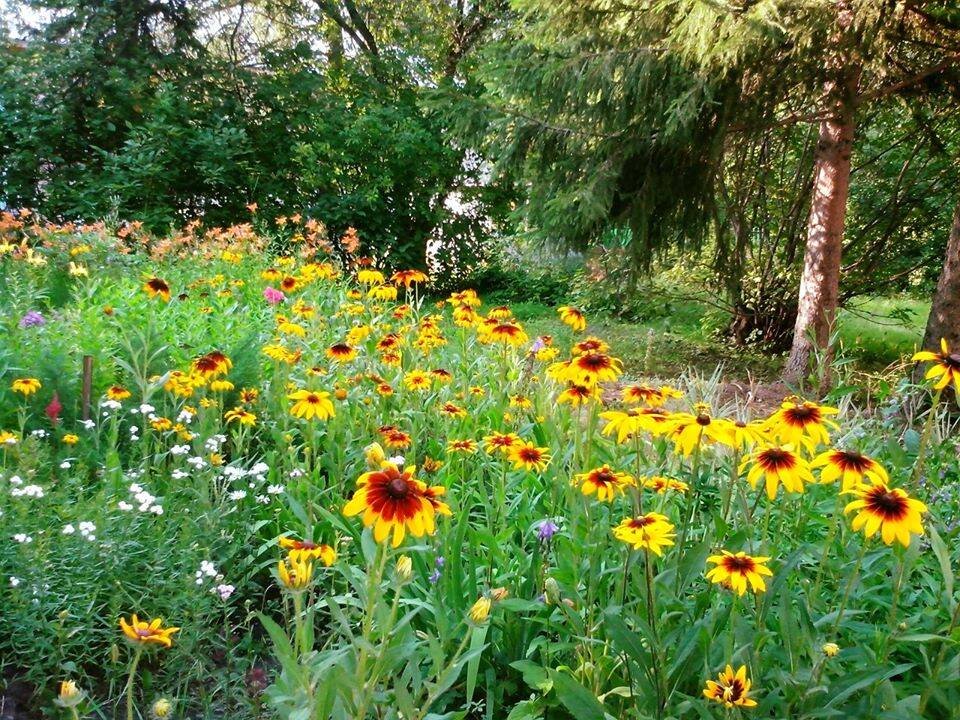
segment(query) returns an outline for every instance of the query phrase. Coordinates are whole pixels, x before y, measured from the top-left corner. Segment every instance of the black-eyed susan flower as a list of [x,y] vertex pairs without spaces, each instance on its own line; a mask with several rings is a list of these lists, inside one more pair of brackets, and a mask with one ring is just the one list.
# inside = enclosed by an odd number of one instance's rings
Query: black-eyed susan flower
[[369,268],[365,268],[357,271],[357,281],[362,284],[369,285],[381,285],[385,283],[385,278],[382,272]]
[[738,450],[749,448],[759,445],[767,445],[771,444],[772,439],[768,432],[766,422],[762,420],[758,420],[747,422],[737,420],[731,422],[729,426],[732,447]]
[[922,351],[915,354],[912,359],[916,362],[933,362],[925,375],[926,379],[936,379],[934,389],[941,390],[946,387],[952,382],[960,395],[960,351],[951,352],[946,339],[942,337],[939,352],[927,351]]
[[503,320],[511,318],[513,314],[512,310],[508,306],[502,305],[493,308],[488,312],[487,317],[494,320]]
[[219,350],[214,350],[195,359],[192,364],[192,370],[199,375],[208,379],[226,374],[233,366],[232,362],[228,356]]
[[327,348],[326,352],[326,356],[330,359],[337,362],[344,363],[354,359],[357,355],[356,349],[346,343],[337,343]]
[[122,386],[114,385],[107,389],[106,394],[109,400],[120,401],[130,398],[131,396],[131,392]]
[[474,454],[477,450],[477,443],[471,439],[464,439],[456,440],[457,439],[448,441],[446,451],[451,454]]
[[254,388],[248,388],[246,387],[241,389],[239,395],[241,402],[248,405],[256,403],[259,397],[259,390]]
[[811,468],[820,468],[820,483],[832,483],[840,478],[842,485],[841,490],[853,490],[861,484],[865,478],[871,480],[877,479],[885,483],[889,483],[889,478],[885,469],[874,459],[855,451],[837,449],[833,449],[822,453],[812,460],[810,464]]
[[529,338],[522,328],[518,323],[504,321],[495,324],[483,331],[482,337],[491,342],[497,342],[515,347],[526,344]]
[[119,620],[119,625],[125,637],[135,645],[143,646],[151,644],[156,644],[169,649],[172,645],[172,635],[181,629],[177,627],[164,628],[161,618],[157,618],[151,621],[139,619],[137,615],[133,614],[128,622],[123,616]]
[[285,536],[279,538],[278,542],[281,548],[286,549],[290,558],[297,560],[309,560],[307,561],[320,560],[326,566],[331,566],[335,562],[337,555],[335,549],[328,545],[315,543],[307,540],[298,540],[291,537]]
[[753,592],[758,593],[767,590],[763,576],[772,576],[772,572],[764,564],[770,560],[770,557],[751,556],[743,552],[732,553],[726,550],[722,550],[720,555],[714,555],[707,558],[707,562],[716,565],[706,573],[706,578],[712,582],[729,588],[741,596],[747,591],[748,585]]
[[703,691],[705,697],[721,704],[728,708],[738,707],[747,708],[756,706],[757,702],[748,696],[751,689],[751,682],[747,677],[745,664],[735,671],[728,663],[724,671],[720,673],[716,681],[708,680]]
[[811,451],[818,445],[828,445],[830,441],[828,430],[838,428],[837,424],[827,417],[838,413],[838,409],[794,398],[784,401],[779,410],[772,415],[767,422],[768,428],[772,435],[784,444],[791,444],[797,447],[803,446]]
[[624,387],[621,392],[622,401],[629,404],[643,404],[649,407],[659,407],[664,403],[665,398],[658,388],[642,384],[631,384]]
[[557,311],[562,322],[570,327],[575,331],[580,332],[586,328],[586,318],[582,311],[572,306],[560,306]]
[[402,285],[408,290],[412,285],[417,284],[425,283],[429,282],[429,277],[423,272],[419,270],[411,269],[409,270],[402,270],[394,273],[389,280],[397,285]]
[[366,527],[373,527],[374,539],[383,543],[392,532],[392,546],[398,547],[408,532],[416,538],[435,533],[435,515],[439,513],[445,515],[451,515],[449,507],[439,499],[446,493],[442,486],[429,487],[414,477],[415,466],[408,466],[401,472],[396,465],[387,462],[378,470],[365,473],[357,480],[358,489],[342,511],[348,517],[363,513],[363,522]]
[[64,444],[71,445],[76,445],[79,441],[79,436],[75,434],[69,433],[63,436],[61,440]]
[[740,473],[749,467],[747,480],[754,489],[758,481],[763,479],[768,499],[773,500],[777,496],[778,486],[782,485],[789,492],[804,493],[804,483],[811,483],[815,482],[808,462],[790,446],[775,446],[763,448],[750,454],[741,465]]
[[836,656],[840,651],[840,647],[835,643],[831,642],[827,642],[821,646],[821,650],[827,658],[832,658]]
[[396,428],[392,428],[380,433],[387,447],[391,449],[398,449],[402,450],[408,448],[412,443],[412,437],[407,433]]
[[587,352],[574,357],[566,371],[566,379],[572,383],[590,386],[603,382],[614,381],[622,372],[622,364],[620,360],[602,352]]
[[727,445],[731,445],[733,441],[731,431],[731,422],[725,419],[712,416],[708,407],[703,404],[697,404],[694,414],[686,413],[676,413],[669,416],[669,436],[674,442],[674,451],[689,457],[695,449],[706,443],[714,442]]
[[293,402],[289,412],[295,417],[309,420],[315,417],[321,420],[326,420],[335,415],[335,410],[329,392],[313,391],[302,389],[288,395],[288,399]]
[[438,408],[438,412],[442,415],[454,418],[463,418],[467,416],[467,412],[464,408],[460,407],[453,403],[447,402],[442,405]]
[[574,344],[572,348],[572,355],[579,355],[593,352],[600,353],[607,353],[609,350],[609,345],[601,339],[592,335]]
[[928,511],[926,505],[918,500],[910,498],[904,490],[897,488],[891,488],[882,480],[873,477],[870,485],[861,485],[844,493],[856,495],[858,499],[845,505],[844,512],[858,511],[851,526],[856,533],[862,529],[867,538],[872,537],[879,530],[885,544],[890,545],[896,540],[906,547],[910,544],[911,534],[923,535],[922,514]]
[[573,407],[577,407],[592,402],[598,402],[601,398],[601,393],[598,385],[590,386],[574,384],[570,384],[567,388],[558,395],[557,400],[558,404],[569,404]]
[[171,291],[169,285],[163,280],[157,277],[151,277],[143,284],[143,289],[150,298],[159,297],[165,302],[168,302],[171,297]]
[[581,492],[587,496],[595,494],[599,501],[611,501],[618,495],[623,495],[628,487],[636,486],[635,479],[627,473],[615,471],[606,464],[598,468],[593,469],[585,473],[578,474],[572,479],[571,484],[580,488]]
[[652,476],[644,479],[642,483],[643,487],[651,490],[658,494],[664,494],[668,491],[674,491],[684,493],[689,491],[689,485],[677,479],[661,476]]
[[637,412],[607,411],[600,413],[600,417],[607,422],[601,432],[604,436],[615,434],[618,443],[624,443],[638,432]]
[[521,440],[510,447],[506,457],[514,464],[515,469],[524,469],[528,471],[535,471],[542,472],[549,463],[551,458],[548,449],[543,447],[538,447],[532,443]]
[[636,550],[647,550],[661,557],[664,548],[674,545],[674,526],[665,515],[654,512],[639,516],[624,519],[612,530],[615,538],[629,545]]
[[514,433],[506,433],[494,432],[483,437],[485,451],[490,455],[498,451],[505,455],[509,453],[510,449],[521,442],[519,436]]
[[277,575],[284,588],[293,593],[299,593],[305,591],[310,585],[313,579],[314,565],[309,558],[302,556],[295,557],[291,554],[279,562],[277,568]]
[[425,372],[418,370],[411,370],[404,375],[403,381],[404,385],[408,390],[421,392],[430,389],[433,381],[431,375]]
[[24,396],[27,397],[37,392],[42,386],[41,382],[35,378],[19,378],[13,380],[11,386],[11,390]]

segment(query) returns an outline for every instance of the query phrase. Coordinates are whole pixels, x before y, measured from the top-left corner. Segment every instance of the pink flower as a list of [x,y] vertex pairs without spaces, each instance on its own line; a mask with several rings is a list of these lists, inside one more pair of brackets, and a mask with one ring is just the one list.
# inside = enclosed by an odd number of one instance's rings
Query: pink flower
[[59,415],[63,408],[62,404],[59,400],[58,393],[54,392],[53,398],[44,410],[52,425],[56,426],[59,421]]
[[285,296],[283,292],[272,287],[267,286],[262,293],[264,297],[270,305],[275,305],[284,301],[285,300]]

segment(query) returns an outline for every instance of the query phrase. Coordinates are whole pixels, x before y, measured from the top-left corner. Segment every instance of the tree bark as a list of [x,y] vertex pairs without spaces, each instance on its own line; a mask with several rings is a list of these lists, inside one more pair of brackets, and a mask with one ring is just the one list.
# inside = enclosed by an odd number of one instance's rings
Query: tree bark
[[922,346],[927,349],[939,350],[941,338],[946,339],[953,353],[960,351],[960,200],[954,212],[943,268],[933,298]]
[[[855,111],[860,72],[859,63],[850,60],[852,53],[844,52],[842,35],[848,27],[852,16],[848,12],[849,8],[840,7],[837,46],[831,64],[831,78],[824,87],[825,105],[829,114],[821,121],[814,163],[814,178],[803,267],[792,347],[784,372],[784,381],[797,385],[808,376],[814,348],[828,349],[830,335],[834,326],[838,304],[841,255],[849,190],[852,146],[855,128]],[[823,372],[820,379],[824,381],[829,373]]]

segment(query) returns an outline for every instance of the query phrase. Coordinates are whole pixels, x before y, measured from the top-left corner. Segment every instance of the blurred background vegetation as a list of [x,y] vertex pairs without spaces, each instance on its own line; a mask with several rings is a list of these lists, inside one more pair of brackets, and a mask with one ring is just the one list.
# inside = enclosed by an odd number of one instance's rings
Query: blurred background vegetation
[[547,307],[574,301],[630,338],[643,356],[648,330],[677,363],[751,358],[748,367],[773,375],[794,334],[816,165],[824,88],[834,75],[830,57],[843,7],[855,13],[842,48],[857,71],[856,123],[835,338],[867,367],[884,366],[920,344],[932,296],[944,263],[960,178],[960,12],[949,2],[861,0],[798,8],[778,0],[725,4],[680,0],[655,6],[536,0],[27,0],[7,3],[0,27],[0,205],[31,208],[55,220],[124,219],[159,235],[197,219],[207,228],[251,221],[262,231],[281,232],[285,218],[299,213],[323,222],[333,243],[354,227],[366,252],[387,267],[430,267],[439,291],[470,284],[490,296],[518,304],[548,332]]

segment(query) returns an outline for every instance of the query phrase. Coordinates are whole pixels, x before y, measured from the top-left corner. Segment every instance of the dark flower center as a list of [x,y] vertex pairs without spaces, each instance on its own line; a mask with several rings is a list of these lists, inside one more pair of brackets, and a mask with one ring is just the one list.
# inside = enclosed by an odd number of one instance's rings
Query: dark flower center
[[387,485],[387,492],[390,496],[390,497],[398,500],[403,499],[408,495],[410,490],[409,485],[403,477],[398,477],[391,480]]
[[755,571],[755,563],[753,559],[749,557],[728,556],[724,558],[724,565],[726,570],[731,573],[744,574]]
[[960,353],[952,353],[945,356],[944,359],[944,364],[954,370],[960,371]]
[[795,459],[792,454],[784,450],[776,448],[771,448],[760,453],[758,460],[761,466],[766,470],[770,471],[790,469],[795,465]]
[[901,520],[907,514],[908,506],[907,499],[893,491],[882,488],[874,488],[869,494],[866,500],[866,506],[872,512],[883,517],[884,520],[891,521]]
[[837,451],[834,456],[835,462],[844,469],[862,473],[871,466],[871,461],[866,457],[859,453],[848,451]]
[[798,425],[814,424],[820,422],[820,412],[818,408],[806,406],[801,406],[788,409],[785,413],[785,417],[791,422]]
[[704,427],[709,426],[712,422],[711,418],[708,414],[702,413],[697,415],[696,420],[697,424]]

